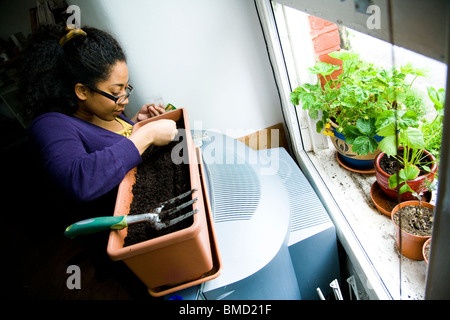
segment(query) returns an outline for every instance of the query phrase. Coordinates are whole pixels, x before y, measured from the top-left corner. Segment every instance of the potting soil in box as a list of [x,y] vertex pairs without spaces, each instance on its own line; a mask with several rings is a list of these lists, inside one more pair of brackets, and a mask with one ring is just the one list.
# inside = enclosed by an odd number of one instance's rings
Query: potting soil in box
[[[132,188],[133,200],[130,206],[130,215],[150,212],[162,202],[172,198],[190,190],[190,182],[189,165],[184,163],[176,164],[172,160],[172,151],[179,144],[187,143],[181,139],[181,141],[174,141],[165,146],[157,147],[151,146],[142,154],[142,162],[137,168],[136,177],[136,181]],[[128,246],[186,228],[190,227],[193,222],[193,217],[189,217],[184,220],[170,227],[158,231],[152,228],[149,223],[144,222],[135,224],[129,226],[127,236],[124,240],[124,247]],[[173,218],[192,210],[192,206],[188,206],[171,217]],[[177,121],[177,128],[184,128],[184,124],[182,120]],[[188,197],[170,206],[172,207],[191,199]],[[171,207],[166,206],[162,214]],[[186,148],[176,148],[182,152]],[[180,154],[176,156],[184,156]]]
[[133,131],[137,130],[150,122],[166,119],[175,120],[181,137],[175,142],[163,147],[153,147],[144,153],[141,165],[130,170],[119,185],[114,216],[149,212],[161,203],[193,188],[199,189],[184,201],[197,197],[198,201],[185,210],[198,209],[197,214],[159,233],[144,223],[132,224],[127,228],[120,230],[111,230],[108,243],[107,252],[111,259],[123,261],[141,280],[149,289],[149,293],[156,296],[167,291],[163,288],[185,286],[204,279],[203,275],[213,269],[212,245],[210,240],[207,213],[205,206],[201,181],[186,110],[181,108],[138,123],[134,126]]

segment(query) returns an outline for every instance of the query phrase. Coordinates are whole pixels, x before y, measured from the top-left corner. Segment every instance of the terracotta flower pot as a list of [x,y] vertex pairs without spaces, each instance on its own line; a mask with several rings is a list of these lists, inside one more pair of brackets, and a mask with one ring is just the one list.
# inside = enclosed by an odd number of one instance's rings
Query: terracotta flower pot
[[428,264],[429,252],[431,244],[431,242],[432,238],[430,238],[424,243],[422,251],[424,260],[426,264]]
[[[380,152],[376,157],[374,161],[374,165],[376,177],[377,182],[382,190],[388,197],[394,201],[398,201],[398,193],[397,189],[393,189],[389,188],[389,183],[388,181],[391,175],[382,170],[380,166],[380,160],[385,154],[384,152]],[[437,165],[435,162],[436,158],[428,151],[424,150],[424,154],[426,154],[430,161],[433,161],[430,172],[419,176],[416,179],[410,180],[407,182],[411,189],[417,192],[424,186],[425,180],[433,181],[437,170]],[[400,195],[400,201],[416,200],[417,198],[412,195],[411,192],[406,192]],[[427,189],[422,190],[427,192]]]
[[[392,210],[391,219],[395,227],[396,239],[396,244],[400,251],[401,249],[401,254],[411,259],[416,260],[423,260],[423,249],[424,243],[432,236],[419,236],[411,234],[403,230],[400,230],[399,226],[395,223],[394,218],[395,213],[402,208],[409,205],[418,206],[420,201],[414,200],[412,201],[406,201],[399,204]],[[422,201],[421,204],[423,207],[427,207],[433,210],[435,208],[432,204]],[[401,240],[401,246],[399,245]]]
[[[137,130],[148,122],[163,119],[170,119],[177,121],[183,116],[185,125],[185,135],[189,160],[190,180],[191,188],[199,189],[191,197],[198,197],[192,208],[200,210],[193,216],[193,224],[189,227],[145,241],[124,247],[123,246],[128,229],[111,231],[107,248],[108,255],[114,260],[122,260],[140,279],[149,289],[149,293],[161,291],[160,287],[174,286],[198,279],[213,269],[213,261],[210,242],[215,239],[210,239],[206,214],[204,196],[201,184],[197,159],[189,127],[189,123],[185,109],[181,108],[136,124],[133,130]],[[133,199],[132,189],[137,168],[133,168],[125,177],[119,186],[114,215],[125,215],[129,213],[131,203]]]

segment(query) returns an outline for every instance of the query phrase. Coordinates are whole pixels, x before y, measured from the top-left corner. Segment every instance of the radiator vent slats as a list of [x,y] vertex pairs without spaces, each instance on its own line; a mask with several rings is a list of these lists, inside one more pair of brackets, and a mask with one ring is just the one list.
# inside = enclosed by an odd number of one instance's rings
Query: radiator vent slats
[[[212,207],[214,214],[214,221],[217,223],[229,221],[246,220],[250,220],[254,214],[260,202],[261,192],[260,181],[254,169],[249,164],[238,164],[209,164],[208,168],[210,181],[210,185],[213,190],[214,198],[212,203]],[[278,174],[288,194],[290,213],[291,211],[291,232],[305,229],[327,223],[331,221],[319,198],[306,178],[292,159],[287,152],[279,152]]]
[[250,220],[255,212],[260,200],[260,186],[258,178],[251,166],[244,164],[212,164],[208,166],[210,173],[211,185],[214,190],[214,200],[213,204],[214,220],[216,223],[229,221],[244,220]]
[[288,161],[293,161],[290,159],[284,159],[285,153],[280,153],[280,159],[279,174],[282,181],[285,186],[289,196],[289,204],[291,212],[291,232],[293,232],[330,222],[330,219],[325,209],[322,205],[317,195],[301,171],[295,167],[289,165]]

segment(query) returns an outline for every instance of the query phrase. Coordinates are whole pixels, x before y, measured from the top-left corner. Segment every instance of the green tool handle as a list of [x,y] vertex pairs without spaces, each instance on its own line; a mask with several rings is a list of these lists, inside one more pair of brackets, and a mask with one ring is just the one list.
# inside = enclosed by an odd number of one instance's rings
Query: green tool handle
[[92,218],[80,221],[73,224],[66,228],[65,232],[65,236],[72,239],[80,235],[85,235],[107,230],[112,229],[122,229],[127,227],[126,216],[107,216],[101,217]]

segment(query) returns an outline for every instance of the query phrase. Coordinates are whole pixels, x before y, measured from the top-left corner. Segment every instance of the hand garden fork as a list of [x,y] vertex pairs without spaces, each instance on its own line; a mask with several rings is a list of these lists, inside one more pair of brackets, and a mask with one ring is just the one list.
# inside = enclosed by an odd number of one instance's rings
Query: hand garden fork
[[164,212],[164,218],[161,219],[160,214],[167,205],[173,204],[177,201],[182,199],[190,195],[198,189],[195,188],[162,203],[156,208],[152,212],[148,213],[134,215],[114,216],[110,216],[91,218],[77,222],[66,228],[65,232],[65,236],[72,239],[80,235],[86,235],[110,229],[117,230],[123,229],[132,224],[147,221],[154,229],[159,230],[164,229],[177,223],[195,214],[199,210],[196,209],[169,220],[166,220],[165,217],[169,217],[192,204],[198,200],[198,198],[194,198]]

